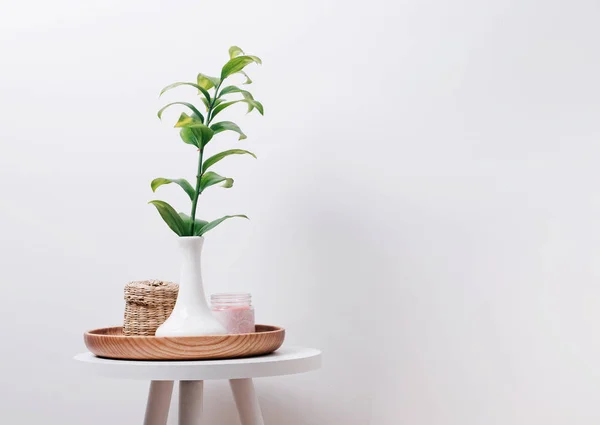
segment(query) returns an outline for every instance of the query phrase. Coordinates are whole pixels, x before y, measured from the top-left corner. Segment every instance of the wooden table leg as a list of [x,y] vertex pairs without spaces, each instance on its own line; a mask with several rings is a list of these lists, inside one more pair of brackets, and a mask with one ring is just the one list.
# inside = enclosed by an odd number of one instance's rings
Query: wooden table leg
[[168,416],[169,410],[173,387],[173,381],[151,381],[144,421],[144,425],[166,425]]
[[254,387],[252,379],[230,379],[230,384],[242,425],[264,425],[264,421],[263,418]]
[[203,407],[203,381],[180,381],[179,388],[179,425],[200,425]]

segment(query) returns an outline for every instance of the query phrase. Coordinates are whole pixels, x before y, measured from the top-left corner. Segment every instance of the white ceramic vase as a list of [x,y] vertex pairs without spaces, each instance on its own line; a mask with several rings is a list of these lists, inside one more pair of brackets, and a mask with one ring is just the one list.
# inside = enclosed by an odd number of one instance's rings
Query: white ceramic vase
[[208,306],[204,291],[201,273],[201,255],[204,239],[203,237],[178,237],[181,257],[181,264],[178,296],[173,310],[170,316],[156,331],[156,336],[193,336],[227,334],[226,330],[213,316]]

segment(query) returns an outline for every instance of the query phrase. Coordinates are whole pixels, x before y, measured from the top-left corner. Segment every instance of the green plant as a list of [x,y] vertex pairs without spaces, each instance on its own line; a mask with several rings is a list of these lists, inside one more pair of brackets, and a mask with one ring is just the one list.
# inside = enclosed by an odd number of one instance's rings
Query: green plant
[[[248,84],[252,82],[243,69],[251,63],[262,64],[261,60],[256,56],[246,55],[238,46],[232,46],[229,50],[230,59],[222,68],[220,78],[212,77],[199,73],[195,82],[177,82],[164,88],[160,94],[180,86],[190,86],[196,88],[204,106],[204,114],[195,105],[185,102],[171,102],[157,112],[160,119],[164,111],[174,105],[181,105],[190,110],[190,114],[182,113],[174,128],[180,128],[180,136],[184,143],[196,146],[199,155],[195,186],[185,179],[156,178],[150,183],[153,192],[162,185],[174,183],[182,188],[191,200],[191,215],[178,212],[168,203],[158,200],[149,201],[156,208],[167,225],[179,236],[201,236],[227,219],[238,217],[248,218],[244,215],[228,215],[209,222],[196,218],[199,197],[207,188],[221,183],[224,188],[232,187],[234,180],[207,170],[227,156],[245,154],[257,158],[254,154],[246,150],[234,149],[222,151],[204,160],[205,148],[216,134],[226,131],[238,132],[239,140],[246,139],[245,135],[236,123],[229,121],[213,122],[214,118],[223,110],[237,103],[246,103],[249,112],[256,110],[263,116],[263,105],[254,99],[251,93],[234,85],[223,85],[226,79],[237,74],[242,74],[246,80],[243,84]],[[229,100],[224,95],[241,95],[241,98]]]

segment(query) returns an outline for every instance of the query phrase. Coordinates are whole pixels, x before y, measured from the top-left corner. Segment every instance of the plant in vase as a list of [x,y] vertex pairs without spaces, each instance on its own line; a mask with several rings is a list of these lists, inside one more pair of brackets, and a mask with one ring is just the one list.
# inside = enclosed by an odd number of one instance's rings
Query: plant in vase
[[150,183],[153,191],[163,185],[174,183],[182,188],[190,198],[191,204],[190,214],[178,212],[166,202],[159,200],[149,201],[155,206],[165,223],[178,235],[182,258],[179,293],[175,307],[171,315],[156,331],[156,336],[173,336],[222,334],[227,333],[222,325],[212,316],[207,304],[203,288],[201,273],[201,252],[204,240],[203,235],[226,220],[237,217],[248,218],[243,214],[227,215],[211,221],[207,221],[197,217],[197,208],[200,195],[209,187],[219,185],[225,188],[231,188],[234,182],[232,178],[222,176],[212,170],[213,166],[230,155],[249,155],[256,158],[253,153],[242,149],[231,149],[216,153],[206,159],[205,149],[214,136],[222,132],[231,131],[239,134],[239,140],[246,139],[245,135],[236,123],[229,121],[216,121],[215,117],[226,108],[239,103],[246,104],[248,113],[256,110],[262,115],[264,111],[261,103],[255,100],[250,92],[235,85],[224,84],[228,78],[241,75],[245,78],[244,85],[252,82],[244,70],[247,65],[263,63],[258,57],[245,54],[238,46],[232,46],[229,50],[230,58],[222,68],[219,78],[199,73],[195,82],[177,82],[164,88],[160,94],[180,86],[188,86],[196,89],[203,104],[201,108],[189,102],[171,102],[158,111],[159,119],[167,108],[177,105],[187,108],[187,113],[183,112],[175,125],[179,130],[182,141],[196,148],[198,156],[198,161],[195,185],[182,178],[156,178]]

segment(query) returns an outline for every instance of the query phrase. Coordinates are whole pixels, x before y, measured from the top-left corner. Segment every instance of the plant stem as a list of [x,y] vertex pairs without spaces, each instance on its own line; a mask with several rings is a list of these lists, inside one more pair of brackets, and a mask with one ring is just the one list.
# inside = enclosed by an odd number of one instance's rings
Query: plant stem
[[218,97],[218,90],[219,90],[222,83],[221,81],[215,88],[215,92],[213,98],[210,103],[210,107],[208,112],[207,113],[207,124],[205,125],[209,126],[210,122],[212,119],[211,115],[216,101]]
[[200,185],[202,173],[203,155],[203,148],[199,148],[199,155],[198,166],[196,186],[194,199],[192,203],[191,220],[191,235],[189,236],[194,236],[195,217],[196,213],[198,199],[200,194]]
[[[198,200],[200,195],[200,187],[201,179],[203,172],[203,156],[204,146],[199,149],[199,156],[197,172],[197,178],[195,191],[195,195],[194,199],[192,203],[191,218],[191,235],[189,236],[194,236],[195,219]],[[206,126],[208,127],[212,118],[211,115],[215,102],[218,96],[218,91],[222,83],[220,83],[215,89],[214,97],[213,98],[208,109],[206,117]]]

